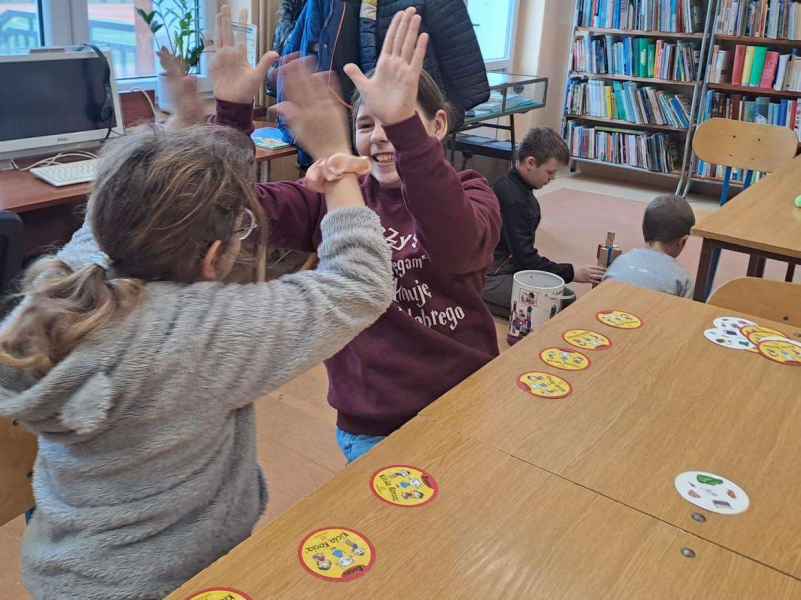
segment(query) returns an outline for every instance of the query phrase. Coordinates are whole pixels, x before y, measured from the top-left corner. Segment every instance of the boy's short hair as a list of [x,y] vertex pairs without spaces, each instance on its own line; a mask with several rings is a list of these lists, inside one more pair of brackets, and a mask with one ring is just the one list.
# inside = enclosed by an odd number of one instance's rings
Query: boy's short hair
[[662,195],[657,197],[648,204],[643,220],[643,233],[646,243],[655,242],[669,243],[688,235],[695,224],[695,217],[692,209],[686,199],[673,195]]
[[567,145],[561,136],[556,132],[549,128],[531,128],[517,149],[517,160],[522,161],[530,157],[534,158],[538,166],[543,165],[551,159],[555,159],[561,164],[568,164],[570,160],[570,153]]

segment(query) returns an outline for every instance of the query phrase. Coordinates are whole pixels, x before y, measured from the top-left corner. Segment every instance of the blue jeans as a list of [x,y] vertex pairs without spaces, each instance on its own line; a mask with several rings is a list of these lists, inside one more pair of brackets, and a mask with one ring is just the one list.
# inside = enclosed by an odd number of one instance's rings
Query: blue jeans
[[386,436],[373,436],[349,433],[337,428],[337,442],[349,464],[368,452],[375,446],[385,439]]

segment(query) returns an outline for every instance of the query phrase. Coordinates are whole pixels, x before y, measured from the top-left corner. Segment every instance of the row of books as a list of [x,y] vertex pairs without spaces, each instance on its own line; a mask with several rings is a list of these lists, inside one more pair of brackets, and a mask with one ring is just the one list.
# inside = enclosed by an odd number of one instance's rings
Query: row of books
[[691,100],[686,95],[672,93],[649,86],[639,86],[632,82],[607,82],[599,80],[584,81],[573,79],[568,82],[566,109],[569,114],[625,121],[643,125],[647,124],[668,126],[678,128],[688,128],[690,124]]
[[701,54],[697,42],[691,41],[677,43],[641,37],[597,36],[581,35],[574,41],[572,70],[597,74],[608,74],[678,81],[694,81]]
[[721,0],[716,27],[719,34],[728,35],[797,40],[801,39],[801,3],[797,0]]
[[[757,123],[789,128],[793,130],[801,144],[801,105],[799,99],[792,99],[772,100],[767,97],[748,97],[741,94],[731,94],[713,91],[709,91],[706,95],[702,107],[702,119],[707,120],[711,118],[723,118]],[[696,173],[701,176],[723,178],[723,168],[699,160],[696,169]],[[736,173],[735,180],[739,180]]]
[[672,173],[680,168],[681,152],[681,141],[669,134],[659,133],[653,134],[639,133],[610,128],[596,127],[586,127],[570,121],[566,127],[565,138],[573,157],[587,159],[634,167],[662,173]]
[[709,79],[710,83],[730,83],[737,86],[750,87],[780,91],[801,91],[801,56],[793,54],[781,54],[762,46],[754,46],[736,45],[733,58],[730,51],[714,46]]
[[684,33],[703,32],[708,0],[578,0],[578,22],[580,26],[591,27]]

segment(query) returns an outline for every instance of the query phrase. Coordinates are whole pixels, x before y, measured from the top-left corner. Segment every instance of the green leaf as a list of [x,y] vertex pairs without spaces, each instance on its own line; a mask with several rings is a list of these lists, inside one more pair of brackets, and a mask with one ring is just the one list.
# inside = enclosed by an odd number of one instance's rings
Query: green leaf
[[150,25],[155,15],[155,10],[149,13],[139,7],[135,10],[146,24]]
[[163,26],[164,25],[160,23],[152,26],[151,27],[151,32],[155,35]]
[[698,482],[708,485],[719,485],[724,483],[723,480],[706,475],[698,474],[697,477]]

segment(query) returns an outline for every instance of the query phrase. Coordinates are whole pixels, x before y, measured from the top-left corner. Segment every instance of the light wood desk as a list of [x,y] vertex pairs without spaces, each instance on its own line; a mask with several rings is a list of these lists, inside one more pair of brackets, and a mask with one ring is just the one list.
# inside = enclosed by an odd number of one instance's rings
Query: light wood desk
[[[169,596],[169,600],[186,600],[196,592],[217,587],[235,588],[254,600],[336,598],[392,599],[421,598],[452,599],[542,599],[635,598],[662,599],[801,598],[801,582],[514,458],[476,440],[450,432],[433,422],[413,421],[313,495],[304,500]],[[307,533],[326,526],[352,527],[365,535],[376,548],[374,567],[358,580],[334,584],[314,577],[299,566],[298,546]],[[376,499],[368,487],[371,476],[378,469],[399,463],[423,467],[439,480],[440,494],[431,504],[416,508],[398,508]],[[693,549],[696,558],[684,558],[682,548]]]
[[[715,318],[732,313],[717,307],[606,282],[423,411],[423,415],[523,460],[783,572],[801,578],[801,420],[801,368],[774,363],[756,353],[726,349],[707,341],[703,334]],[[732,479],[744,488],[752,500],[748,511],[735,517],[704,512],[683,500],[674,489],[674,477],[689,470],[708,470]],[[570,328],[592,329],[609,337],[614,345],[605,351],[585,352],[593,362],[587,370],[574,372],[559,371],[544,364],[538,354],[548,346],[567,347],[560,335]],[[517,376],[532,369],[560,375],[573,385],[573,393],[560,401],[534,398],[516,387]],[[618,330],[597,322],[598,310],[621,309],[636,313],[646,324],[639,330]],[[799,340],[801,330],[754,318],[761,324],[772,326]],[[691,519],[694,512],[705,513],[704,524]]]
[[[0,171],[0,210],[7,210],[19,214],[25,226],[25,255],[30,256],[40,253],[50,245],[60,245],[66,242],[75,230],[81,225],[83,217],[80,207],[87,199],[91,189],[91,184],[87,183],[61,187],[55,187],[35,177],[27,171]],[[256,149],[256,157],[259,181],[270,181],[272,176],[272,161],[297,154],[294,146],[278,150]]]
[[762,277],[766,258],[801,264],[801,209],[794,207],[794,200],[801,192],[801,158],[796,158],[780,169],[739,194],[719,210],[701,219],[692,231],[694,235],[703,238],[703,242],[694,296],[696,300],[703,300],[709,295],[709,280],[713,251],[717,249],[725,249],[755,255],[756,259],[750,261],[748,275]]

